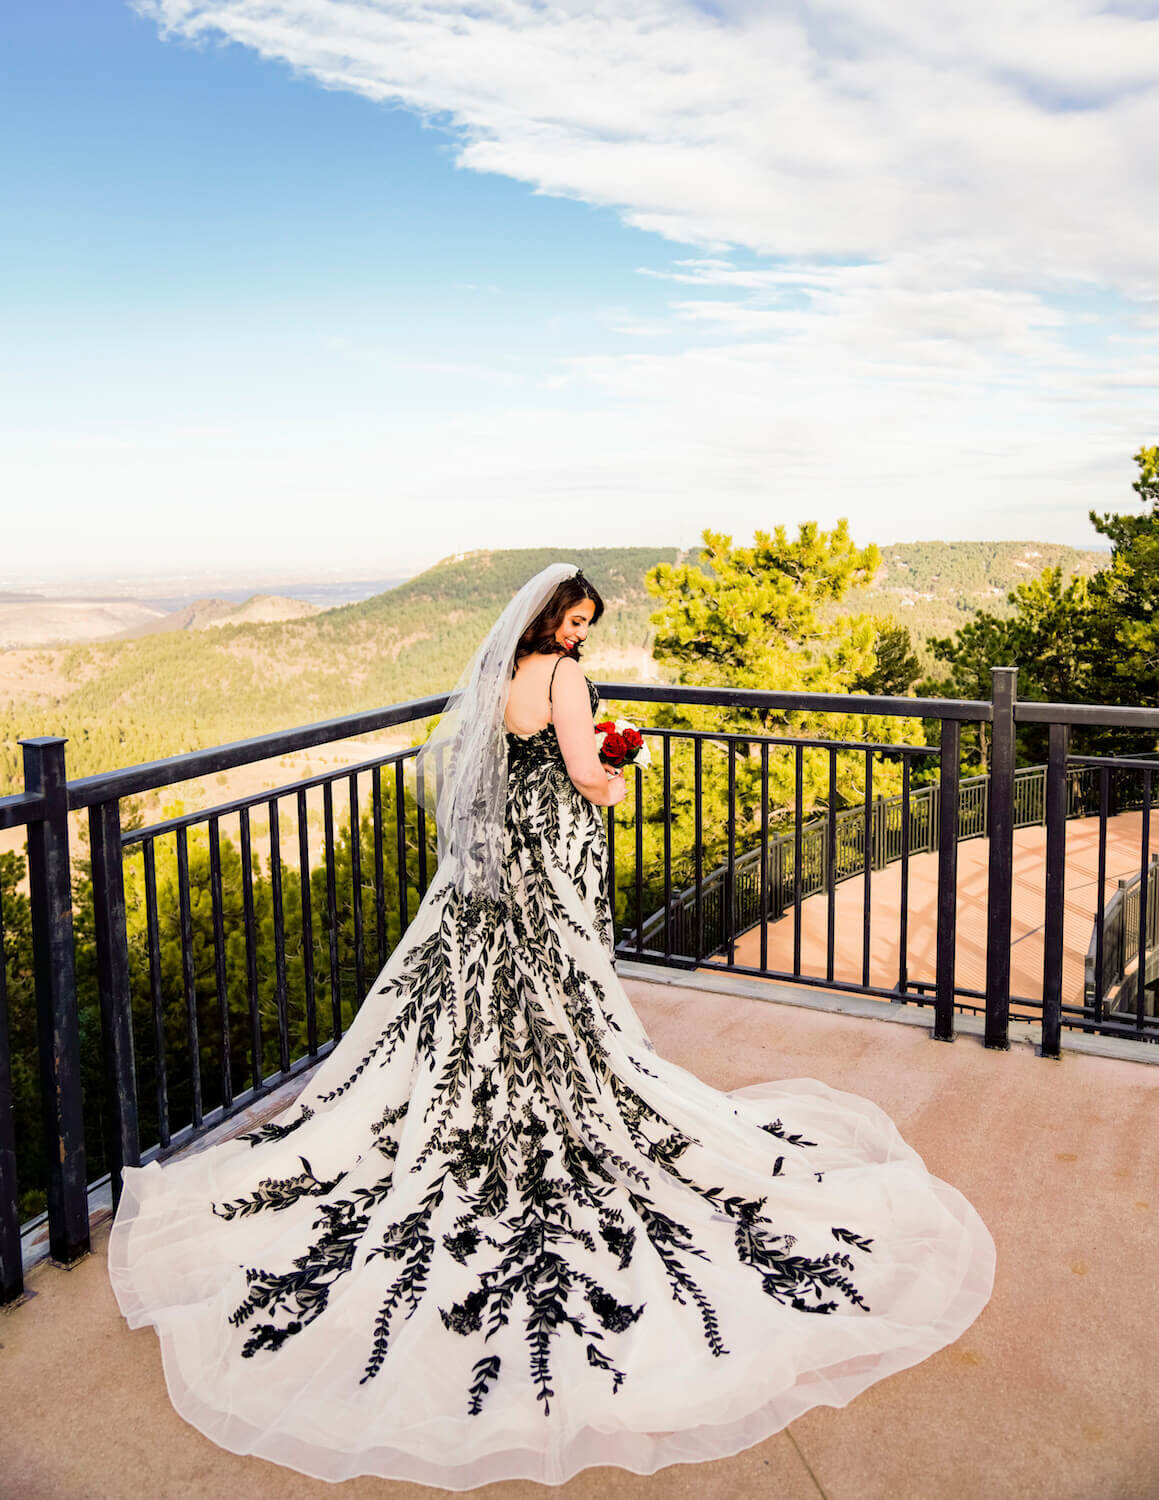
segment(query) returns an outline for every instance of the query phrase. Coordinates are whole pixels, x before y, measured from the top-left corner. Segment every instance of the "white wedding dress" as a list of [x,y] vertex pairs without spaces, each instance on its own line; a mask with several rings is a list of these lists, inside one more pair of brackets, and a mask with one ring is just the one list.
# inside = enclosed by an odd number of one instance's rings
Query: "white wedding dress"
[[504,887],[500,900],[464,896],[439,875],[342,1041],[278,1120],[195,1155],[128,1171],[108,1250],[111,1285],[130,1325],[154,1324],[175,1409],[218,1444],[332,1481],[367,1473],[460,1490],[505,1478],[560,1483],[589,1465],[617,1465],[644,1475],[671,1464],[722,1457],[764,1439],[816,1404],[843,1406],[870,1384],[958,1339],[990,1298],[994,1241],[960,1192],[931,1175],[877,1105],[806,1077],[721,1093],[655,1053],[613,969],[601,815],[571,785],[552,726],[531,737],[510,736]]

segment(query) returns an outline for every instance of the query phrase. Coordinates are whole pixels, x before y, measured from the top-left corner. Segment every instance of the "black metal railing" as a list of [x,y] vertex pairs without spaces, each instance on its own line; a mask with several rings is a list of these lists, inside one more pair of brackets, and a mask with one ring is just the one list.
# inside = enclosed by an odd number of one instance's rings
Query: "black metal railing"
[[[0,830],[25,830],[30,954],[20,956],[0,908],[0,1301],[21,1293],[21,1191],[36,1173],[28,1142],[16,1139],[11,1048],[14,974],[33,996],[39,1083],[39,1174],[52,1257],[67,1264],[88,1248],[88,1191],[103,1175],[119,1196],[122,1169],[170,1153],[270,1092],[332,1049],[423,897],[434,862],[433,835],[406,783],[413,747],[136,827],[132,800],[199,778],[394,728],[419,729],[447,700],[441,695],[70,782],[61,738],[24,740],[25,791],[0,800]],[[1042,1053],[1058,1057],[1062,1025],[1159,1041],[1140,985],[1133,1019],[1108,1014],[1106,985],[1123,981],[1103,950],[1095,958],[1092,993],[1063,1002],[1062,925],[1066,818],[1078,786],[1097,785],[1102,847],[1112,804],[1112,776],[1142,778],[1143,844],[1138,951],[1146,952],[1154,886],[1147,876],[1153,761],[1067,758],[1069,727],[1094,723],[1159,735],[1159,711],[1016,702],[1014,669],[996,669],[991,701],[923,700],[601,683],[607,700],[933,720],[939,727],[936,747],[653,728],[657,770],[633,775],[634,796],[606,819],[619,955],[780,978],[931,1006],[935,1038],[952,1041],[956,1010],[983,1010],[987,1046],[1008,1046],[1013,828],[1041,815],[1047,829]],[[957,851],[960,838],[988,835],[987,988],[970,990],[956,982]],[[870,985],[871,879],[879,858],[901,863],[900,956],[895,984]],[[907,974],[908,870],[919,849],[937,854],[936,958],[932,975]],[[755,911],[763,934],[774,909],[794,912],[794,964],[786,973],[771,969],[763,936],[757,965],[736,962],[736,926],[715,909]],[[835,975],[835,884],[858,864],[865,881],[859,983]],[[827,903],[826,963],[814,974],[801,963],[801,907],[810,892]],[[1015,735],[1023,725],[1049,726],[1050,754],[1044,778],[1015,773]],[[985,783],[961,777],[961,729],[970,723],[989,726],[991,770]],[[688,924],[646,934],[648,902],[670,911],[686,865],[692,877]],[[74,890],[69,818],[87,814],[89,857]],[[842,805],[840,786],[853,767],[860,790],[854,806]],[[874,796],[874,780],[897,779],[901,790],[883,801]],[[791,792],[779,805],[769,797],[772,771]],[[820,786],[824,820],[805,819]]]
[[[122,828],[122,809],[147,793],[340,741],[421,723],[442,710],[446,695],[437,696],[70,782],[65,777],[65,740],[50,737],[23,741],[26,791],[0,800],[0,830],[25,828],[32,953],[16,954],[0,921],[0,1090],[0,1302],[22,1292],[22,1236],[39,1221],[19,1222],[30,1178],[42,1183],[51,1257],[68,1264],[88,1248],[88,1192],[107,1179],[118,1198],[122,1168],[176,1150],[295,1076],[335,1046],[364,992],[370,965],[380,965],[425,893],[433,851],[422,810],[403,790],[404,766],[417,752],[413,747],[145,827]],[[10,970],[31,957],[34,979],[42,1152],[39,1173],[15,1140],[6,980]],[[69,816],[87,812],[90,885],[83,893],[73,890]],[[96,1077],[83,1066],[80,1027],[87,981],[97,1000],[100,1064]],[[91,934],[92,976],[78,975],[74,914]],[[296,813],[296,865],[287,860],[280,812],[289,803]],[[345,788],[346,822],[335,819],[334,786]],[[322,819],[321,848],[311,849],[310,812]],[[318,974],[329,991],[325,1018],[315,1000]],[[337,859],[342,853],[349,889],[339,893]],[[384,897],[391,886],[397,909],[388,914]]]
[[[725,897],[730,873],[727,863],[719,864],[700,882],[676,892],[666,907],[657,909],[643,922],[642,947],[652,952],[664,946],[676,954],[714,955],[761,922],[762,859],[766,864],[764,880],[769,902],[763,920],[779,920],[802,899],[829,891],[831,886],[864,875],[868,858],[871,873],[918,854],[936,852],[940,823],[940,788],[936,783],[873,800],[869,822],[859,808],[837,810],[834,864],[831,882],[828,814],[808,820],[737,857],[732,872],[732,906]],[[1046,764],[1016,769],[1013,782],[1013,828],[1046,825]],[[959,784],[958,843],[989,836],[990,778],[988,774],[962,779]],[[1067,773],[1067,819],[1091,816],[1098,808],[1098,771],[1092,766],[1071,765]],[[1140,806],[1142,796],[1131,786],[1113,785],[1113,813]],[[624,936],[625,949],[637,946],[636,933],[630,931]],[[798,857],[803,871],[799,884],[796,875]],[[889,754],[890,746],[879,746],[876,753]],[[861,743],[842,747],[865,751]],[[702,910],[698,925],[696,915],[698,899]]]
[[[1149,1013],[1155,1014],[1155,990],[1159,981],[1159,864],[1159,855],[1152,854],[1148,866],[1127,879],[1120,879],[1116,890],[1106,903],[1104,921],[1095,923],[1084,963],[1084,996],[1092,998],[1101,990],[1110,1009],[1120,1012],[1134,1010],[1138,993],[1140,938],[1140,926],[1143,934],[1143,981],[1145,989],[1152,992],[1146,1006]],[[1096,976],[1101,962],[1104,982],[1099,986]]]
[[[1149,753],[1155,745],[1159,711],[1142,708],[1017,702],[1015,668],[993,669],[993,700],[973,703],[749,693],[718,697],[709,690],[642,687],[618,691],[628,701],[726,702],[731,706],[821,710],[871,715],[940,718],[941,747],[788,739],[769,736],[654,730],[665,742],[663,808],[670,802],[667,770],[677,741],[691,742],[696,758],[696,866],[691,888],[691,940],[681,949],[679,928],[669,920],[656,924],[653,944],[645,942],[645,912],[672,911],[675,886],[664,840],[663,902],[645,903],[642,859],[636,858],[632,916],[616,951],[639,960],[716,969],[874,995],[878,998],[933,1005],[935,1037],[950,1039],[954,1009],[984,1013],[986,1046],[1007,1047],[1011,1002],[1042,1019],[1042,1053],[1058,1057],[1061,1026],[1148,1041],[1159,1041],[1159,1029],[1143,988],[1130,1015],[1108,1004],[1102,968],[1097,967],[1093,992],[1063,1001],[1063,890],[1067,817],[1098,811],[1099,891],[1095,933],[1102,927],[1108,820],[1129,807],[1143,807],[1141,866],[1149,861],[1154,758],[1068,756],[1071,728],[1127,730],[1146,737]],[[909,809],[920,794],[913,782],[912,767],[937,754],[939,774],[927,807],[953,808],[952,816],[940,816],[925,845],[937,849],[936,974],[917,978],[907,973],[910,842],[923,814],[902,815],[896,837],[901,872],[897,981],[890,986],[869,984],[873,860],[865,867],[864,850],[873,848],[873,759],[902,761],[901,804]],[[793,926],[793,966],[775,970],[768,965],[767,926],[774,910],[769,850],[774,840],[767,798],[762,799],[748,902],[760,927],[759,962],[745,966],[735,961],[739,923],[727,919],[737,906],[738,866],[747,853],[736,846],[734,794],[737,756],[760,753],[763,783],[772,752],[795,756],[793,795],[781,858]],[[1011,996],[1010,981],[1014,828],[1033,820],[1046,826],[1042,994]],[[988,838],[986,988],[974,990],[955,982],[957,852],[965,819],[967,835],[985,829]],[[827,807],[811,885],[826,902],[826,960],[822,972],[808,973],[802,963],[801,916],[808,878],[801,758],[811,750],[828,754]],[[724,745],[728,760],[728,836],[717,893],[707,891],[701,852],[700,768],[707,746]],[[842,871],[864,875],[860,980],[843,980],[835,975],[837,936],[835,892]],[[961,726],[972,721],[989,725],[991,772],[984,785],[965,789],[957,773]],[[1043,776],[1021,778],[1015,768],[1015,738],[1020,726],[1047,726],[1052,751]],[[865,757],[862,805],[846,809],[847,837],[842,839],[836,764],[839,755]],[[716,901],[720,945],[708,933]],[[635,773],[637,806],[644,797],[641,773]],[[857,937],[845,930],[841,945],[845,952]]]

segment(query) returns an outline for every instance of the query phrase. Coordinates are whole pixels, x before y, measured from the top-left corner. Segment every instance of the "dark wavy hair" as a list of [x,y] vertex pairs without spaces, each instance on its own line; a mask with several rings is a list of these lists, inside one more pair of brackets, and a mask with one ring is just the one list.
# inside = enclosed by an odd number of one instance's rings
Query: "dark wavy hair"
[[568,655],[578,660],[580,656],[579,645],[568,651],[556,641],[555,636],[569,610],[587,598],[595,605],[591,623],[595,624],[602,616],[605,606],[597,588],[580,573],[563,580],[545,605],[525,629],[516,647],[513,665],[513,674],[520,661],[531,654],[555,654]]

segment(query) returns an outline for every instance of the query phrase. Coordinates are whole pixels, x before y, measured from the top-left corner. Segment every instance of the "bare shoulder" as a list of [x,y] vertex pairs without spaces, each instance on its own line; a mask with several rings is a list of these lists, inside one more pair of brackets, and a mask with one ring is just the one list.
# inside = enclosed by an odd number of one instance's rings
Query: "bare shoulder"
[[573,657],[565,655],[559,658],[554,673],[554,682],[556,686],[564,685],[569,689],[584,684],[585,678],[581,664]]
[[523,658],[515,669],[514,680],[536,680],[550,676],[556,657],[539,653],[533,653]]

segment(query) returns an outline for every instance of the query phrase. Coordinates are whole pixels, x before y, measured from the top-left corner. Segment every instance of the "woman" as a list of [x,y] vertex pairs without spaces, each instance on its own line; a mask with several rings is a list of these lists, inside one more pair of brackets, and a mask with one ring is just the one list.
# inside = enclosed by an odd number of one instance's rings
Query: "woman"
[[842,1405],[871,1383],[955,1340],[989,1300],[994,1244],[969,1202],[929,1173],[876,1105],[806,1078],[721,1093],[656,1055],[613,969],[601,807],[621,801],[625,783],[600,766],[591,721],[597,698],[577,658],[604,604],[572,565],[555,565],[535,576],[509,605],[472,662],[420,758],[426,795],[436,786],[441,861],[429,892],[341,1044],[318,1068],[294,1107],[275,1122],[194,1156],[129,1170],[109,1249],[111,1283],[131,1325],[155,1324],[176,1409],[217,1442],[333,1481],[365,1472],[459,1490],[510,1477],[560,1483],[587,1465],[614,1464],[639,1472],[738,1452],[818,1404]]

